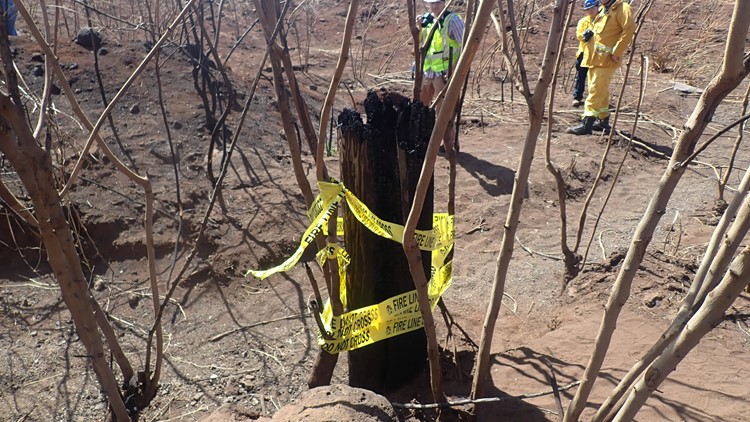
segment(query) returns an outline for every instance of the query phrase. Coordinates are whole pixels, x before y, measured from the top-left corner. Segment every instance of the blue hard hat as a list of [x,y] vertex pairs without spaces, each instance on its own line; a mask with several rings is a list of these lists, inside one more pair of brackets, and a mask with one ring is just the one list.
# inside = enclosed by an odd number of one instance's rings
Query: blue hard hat
[[600,6],[599,5],[599,1],[597,0],[584,0],[583,5],[583,10],[586,10]]

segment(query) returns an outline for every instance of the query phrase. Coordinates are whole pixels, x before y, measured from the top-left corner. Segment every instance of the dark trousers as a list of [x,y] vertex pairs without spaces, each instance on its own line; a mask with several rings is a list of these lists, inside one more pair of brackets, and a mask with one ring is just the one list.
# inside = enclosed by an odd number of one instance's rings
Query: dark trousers
[[581,67],[583,56],[582,52],[577,58],[575,63],[576,71],[576,75],[574,85],[573,94],[573,98],[577,100],[583,100],[583,94],[585,89],[586,83],[587,78],[588,68],[584,67]]

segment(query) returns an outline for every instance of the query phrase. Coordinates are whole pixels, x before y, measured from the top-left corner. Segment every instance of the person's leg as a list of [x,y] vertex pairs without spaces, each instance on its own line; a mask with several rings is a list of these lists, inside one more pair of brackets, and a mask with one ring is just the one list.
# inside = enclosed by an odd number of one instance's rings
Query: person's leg
[[593,126],[593,130],[602,131],[608,134],[611,129],[609,122],[610,110],[609,111],[610,101],[609,86],[614,73],[617,67],[610,67],[608,68],[603,68],[598,72],[596,84],[599,86],[606,87],[606,90],[600,94],[595,106],[598,111],[597,118]]
[[589,68],[588,71],[587,76],[588,94],[587,94],[584,106],[584,117],[588,116],[597,117],[599,112],[596,106],[598,99],[602,95],[598,92],[601,91],[601,87],[596,85],[597,74],[601,68]]
[[577,135],[587,135],[592,133],[594,122],[599,111],[595,110],[595,104],[597,99],[595,96],[596,90],[594,87],[596,74],[599,68],[589,68],[587,73],[588,93],[584,106],[584,112],[581,121],[578,126],[571,127],[566,130],[567,133]]
[[[455,109],[454,113],[448,121],[447,127],[443,137],[444,144],[452,143],[456,149],[457,149],[454,143],[455,139]],[[436,95],[440,93],[446,86],[446,82],[444,78],[440,77],[433,79],[433,85],[434,91]],[[441,99],[436,105],[436,117],[440,112],[443,106],[443,102]],[[441,151],[445,149],[444,147],[441,147]]]
[[424,105],[429,107],[435,94],[435,89],[433,83],[434,79],[440,79],[438,78],[428,78],[424,77],[422,82],[422,86],[420,96],[420,100]]
[[[586,89],[588,77],[588,74],[589,68],[585,67],[581,67],[581,71],[580,72],[582,75],[582,86],[581,91],[582,93],[587,90]],[[583,105],[583,99],[584,99],[583,95],[581,95],[582,103]]]
[[609,117],[609,85],[616,67],[610,67],[608,68],[593,68],[589,70],[589,94],[586,103],[585,115],[593,116],[602,119]]
[[581,101],[583,98],[583,93],[585,88],[587,73],[587,68],[581,66],[583,56],[581,53],[577,58],[575,63],[576,73],[574,84],[573,94],[574,102],[573,104],[575,107],[580,106]]

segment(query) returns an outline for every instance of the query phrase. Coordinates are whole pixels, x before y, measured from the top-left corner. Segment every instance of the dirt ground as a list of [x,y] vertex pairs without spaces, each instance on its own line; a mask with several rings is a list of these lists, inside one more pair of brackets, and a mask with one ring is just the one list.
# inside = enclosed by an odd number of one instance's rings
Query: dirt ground
[[[157,397],[141,415],[141,421],[197,421],[227,404],[237,421],[271,415],[307,389],[305,381],[317,352],[315,323],[309,315],[310,275],[323,284],[322,272],[311,257],[290,271],[262,281],[242,276],[246,270],[272,267],[291,255],[307,225],[303,198],[293,176],[269,68],[264,71],[223,186],[223,201],[214,208],[196,257],[176,291],[164,317],[165,370]],[[507,294],[495,332],[488,396],[514,396],[549,391],[552,374],[561,387],[579,379],[586,365],[609,292],[635,228],[665,168],[675,137],[697,103],[698,95],[672,89],[675,81],[703,88],[717,70],[732,4],[704,0],[685,5],[656,8],[643,28],[637,48],[651,60],[636,137],[648,146],[626,149],[627,141],[615,135],[600,185],[588,211],[581,252],[590,244],[586,268],[561,292],[560,216],[555,181],[544,166],[544,134],[537,146],[506,287]],[[443,300],[457,324],[449,338],[445,321],[436,312],[446,392],[450,399],[467,397],[514,177],[527,127],[524,99],[499,80],[503,73],[492,27],[476,60],[463,112],[457,170],[454,281]],[[11,216],[0,226],[0,401],[4,408],[0,421],[101,420],[107,406],[48,266]],[[189,253],[212,191],[206,165],[210,136],[188,56],[171,43],[161,51],[161,79],[168,124],[162,118],[152,64],[113,110],[116,135],[106,123],[102,133],[115,153],[136,172],[150,176],[156,198],[155,235],[161,293]],[[724,134],[690,167],[672,198],[636,278],[584,419],[668,325],[691,281],[716,223],[717,172],[725,170],[737,132]],[[145,248],[143,193],[96,151],[90,156],[67,204],[76,222],[93,294],[107,312],[134,367],[143,368],[145,339],[153,317]],[[750,296],[743,294],[720,325],[706,337],[650,399],[637,418],[641,421],[744,421],[750,414],[750,330]],[[369,87],[409,92],[410,44],[403,1],[363,1],[350,60],[334,111],[361,104]],[[336,60],[348,2],[319,0],[297,10],[297,31],[289,36],[299,81],[316,124]],[[581,112],[569,106],[573,47],[569,47],[557,91],[551,141],[552,160],[562,169],[568,184],[568,237],[572,242],[582,206],[607,148],[606,138],[564,134]],[[108,54],[97,58],[107,98],[111,99],[148,51],[144,33],[107,28],[103,30]],[[62,26],[58,57],[84,110],[94,122],[104,108],[91,53],[70,41]],[[75,123],[66,99],[54,96],[58,111],[52,146],[57,167],[69,174],[87,134]],[[552,395],[485,406],[480,421],[556,421],[558,411]],[[259,24],[232,55],[227,66],[243,102],[265,50]],[[525,52],[533,83],[551,17],[550,2],[537,2],[531,11]],[[17,50],[16,64],[32,92],[42,92],[43,78],[37,75],[36,47],[25,24],[19,23],[20,36],[10,41]],[[248,4],[226,8],[221,57],[256,17]],[[630,133],[635,115],[640,59],[635,59],[617,127]],[[386,395],[393,403],[432,402],[426,371],[413,384]],[[744,82],[719,109],[704,139],[740,116]],[[445,210],[449,161],[439,157],[436,169],[436,209]],[[750,162],[750,153],[741,147],[729,181],[728,200]],[[10,166],[3,160],[1,180],[21,198],[24,193]],[[309,181],[315,182],[315,167],[306,146],[302,156]],[[346,354],[339,359],[333,381],[346,383]],[[335,176],[340,168],[335,148],[325,163]],[[405,419],[430,420],[433,414],[401,411]],[[624,74],[618,71],[610,91],[619,94]],[[221,145],[212,156],[215,176],[221,159]],[[697,11],[710,6],[714,20],[703,19]],[[572,388],[561,392],[564,407],[576,391]],[[466,406],[449,413],[456,419],[465,419]],[[232,112],[228,126],[235,131],[240,113]],[[597,231],[592,235],[594,219],[605,204]],[[171,137],[177,158],[173,160],[167,138]],[[624,155],[624,164],[618,178],[615,171]]]

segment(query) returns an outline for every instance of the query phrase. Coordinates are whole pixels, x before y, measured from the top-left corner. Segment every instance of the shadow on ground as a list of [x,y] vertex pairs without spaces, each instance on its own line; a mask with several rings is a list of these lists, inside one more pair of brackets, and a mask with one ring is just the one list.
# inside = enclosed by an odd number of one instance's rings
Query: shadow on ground
[[[513,188],[515,172],[508,168],[491,163],[468,153],[460,152],[457,157],[457,164],[462,167],[477,180],[481,187],[491,196],[496,197],[502,195],[507,195],[511,193]],[[524,193],[524,197],[528,197],[528,191]]]

